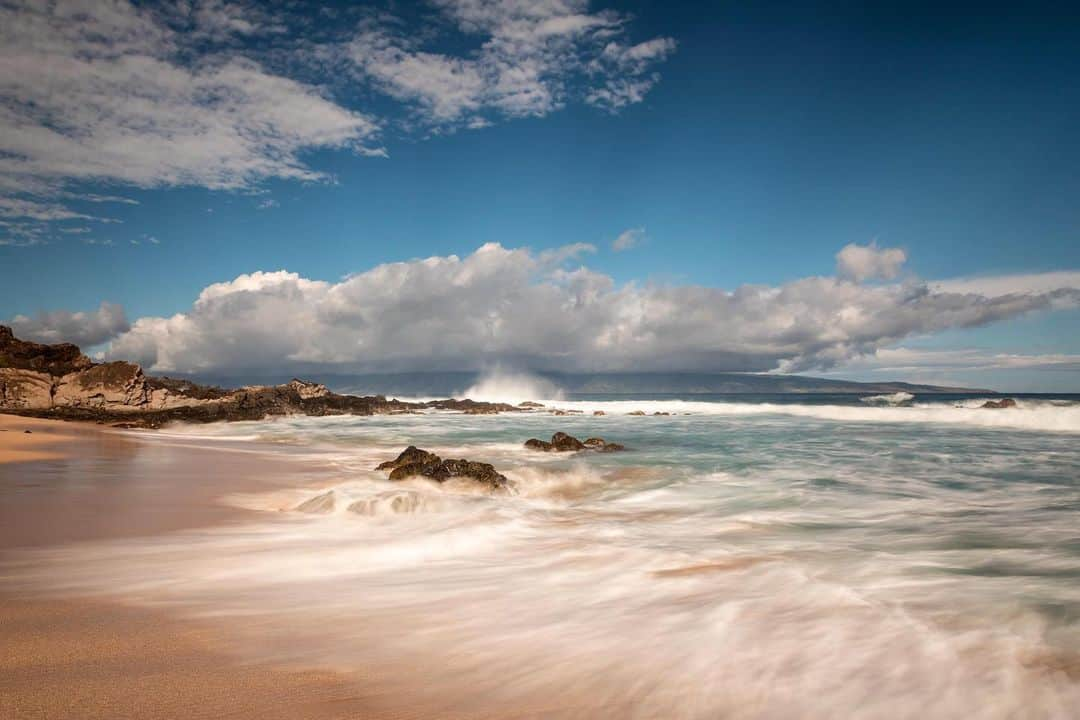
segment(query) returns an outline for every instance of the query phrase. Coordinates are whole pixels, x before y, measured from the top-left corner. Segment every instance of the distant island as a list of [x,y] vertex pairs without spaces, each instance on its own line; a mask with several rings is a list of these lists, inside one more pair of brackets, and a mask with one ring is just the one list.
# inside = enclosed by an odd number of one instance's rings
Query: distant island
[[[640,372],[569,373],[537,371],[531,375],[568,395],[621,395],[644,394],[694,395],[705,394],[886,394],[904,392],[915,394],[997,393],[989,389],[942,386],[901,382],[861,382],[794,375],[726,372],[720,373]],[[481,381],[485,374],[480,372],[432,372],[360,374],[328,374],[312,369],[311,373],[320,382],[340,392],[409,397],[439,397],[461,394]],[[184,377],[194,382],[226,386],[246,384],[272,385],[287,382],[292,375],[250,372],[226,374],[199,374]]]

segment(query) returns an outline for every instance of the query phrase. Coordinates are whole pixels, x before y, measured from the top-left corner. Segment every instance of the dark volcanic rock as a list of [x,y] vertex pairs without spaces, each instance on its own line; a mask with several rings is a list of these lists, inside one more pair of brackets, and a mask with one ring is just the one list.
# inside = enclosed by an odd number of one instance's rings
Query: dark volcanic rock
[[451,399],[424,402],[420,407],[432,409],[454,410],[472,414],[487,414],[491,413],[520,411],[521,408],[505,403],[494,403],[464,399]]
[[509,481],[490,464],[462,459],[441,459],[438,455],[410,446],[394,460],[382,463],[377,469],[392,469],[388,479],[395,481],[402,480],[412,477],[423,477],[442,483],[454,478],[467,478],[497,490],[503,490],[509,487]]
[[533,409],[544,408],[545,406],[543,404],[532,401],[525,401],[518,404],[518,408]]
[[529,449],[547,452],[576,452],[586,450],[601,452],[611,452],[625,449],[623,445],[616,443],[608,443],[604,439],[596,437],[589,438],[583,442],[572,436],[562,432],[556,432],[550,442],[533,438],[526,441],[523,445]]
[[1017,404],[1015,400],[1010,398],[1006,398],[997,401],[991,400],[984,403],[980,408],[987,409],[997,409],[1016,408]]
[[437,455],[410,445],[393,460],[383,462],[374,469],[379,470],[394,470],[402,466],[409,465],[438,463],[441,459]]
[[626,447],[618,443],[609,443],[602,438],[594,437],[586,439],[583,443],[587,449],[594,450],[600,452],[611,452],[624,450]]
[[11,368],[44,372],[54,376],[60,376],[90,367],[93,363],[88,357],[82,354],[78,346],[68,343],[49,345],[20,340],[15,338],[10,327],[0,325],[0,368]]
[[552,437],[551,441],[552,449],[559,452],[574,451],[578,451],[584,449],[585,445],[578,439],[564,432],[556,432]]

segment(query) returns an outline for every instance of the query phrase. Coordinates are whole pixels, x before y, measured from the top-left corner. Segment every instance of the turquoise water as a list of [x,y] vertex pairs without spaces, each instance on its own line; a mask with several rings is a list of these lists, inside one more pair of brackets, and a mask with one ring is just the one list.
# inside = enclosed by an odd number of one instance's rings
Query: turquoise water
[[[444,413],[372,417],[302,418],[173,429],[144,441],[236,446],[330,463],[319,485],[229,501],[276,512],[263,523],[160,540],[99,546],[72,561],[63,581],[73,587],[110,586],[140,598],[236,619],[250,641],[266,653],[266,637],[288,638],[273,647],[283,659],[359,669],[375,661],[422,664],[424,696],[454,709],[481,712],[548,702],[546,716],[696,718],[736,717],[964,718],[1075,717],[1080,700],[1080,408],[1075,398],[1021,398],[1019,409],[984,410],[979,398],[914,398],[904,407],[858,402],[719,402],[641,398],[620,401],[582,398],[552,403],[585,414],[556,417],[545,411],[485,417]],[[392,484],[371,468],[409,445],[494,464],[513,481],[513,493],[494,496],[418,480]],[[525,451],[521,442],[558,431],[624,443],[626,453],[562,455]],[[631,417],[633,409],[673,415]]]

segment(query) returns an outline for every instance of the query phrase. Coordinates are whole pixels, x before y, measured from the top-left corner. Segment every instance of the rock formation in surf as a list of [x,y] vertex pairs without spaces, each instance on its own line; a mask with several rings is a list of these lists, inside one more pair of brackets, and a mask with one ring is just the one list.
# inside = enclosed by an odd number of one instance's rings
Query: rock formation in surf
[[599,437],[591,437],[583,441],[564,432],[556,432],[552,437],[550,442],[533,438],[526,441],[523,445],[529,449],[547,452],[577,452],[587,450],[599,452],[611,452],[625,449],[623,445],[616,443],[610,443]]
[[402,480],[412,477],[423,477],[442,483],[453,478],[466,478],[488,486],[493,489],[503,490],[509,487],[509,481],[490,464],[462,459],[443,459],[435,454],[410,445],[393,460],[381,463],[375,470],[390,470],[389,480]]
[[1015,400],[1010,398],[1006,398],[997,401],[993,400],[987,401],[980,407],[984,409],[999,409],[1016,408],[1017,404]]
[[409,403],[378,396],[361,397],[334,393],[321,384],[295,379],[282,385],[245,387],[230,389],[201,385],[188,380],[147,376],[139,365],[122,361],[95,363],[72,344],[45,345],[16,339],[10,327],[0,326],[0,412],[121,424],[126,427],[159,427],[171,421],[206,422],[221,420],[258,420],[269,416],[298,414],[316,416],[349,414],[366,415],[436,409],[478,413],[516,411],[513,405],[454,399]]

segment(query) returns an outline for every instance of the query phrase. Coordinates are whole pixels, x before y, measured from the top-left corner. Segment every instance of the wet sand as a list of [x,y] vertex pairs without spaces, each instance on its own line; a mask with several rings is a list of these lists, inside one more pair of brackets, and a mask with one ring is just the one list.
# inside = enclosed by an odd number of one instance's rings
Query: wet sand
[[86,430],[73,430],[69,424],[31,418],[0,414],[0,465],[10,463],[64,458],[65,447],[81,436],[85,438]]
[[[163,611],[130,607],[120,600],[42,597],[23,587],[14,587],[0,575],[0,717],[15,720],[157,718],[210,718],[307,719],[409,717],[373,709],[378,702],[364,696],[361,679],[328,672],[253,664],[232,653],[212,623],[181,620]],[[227,492],[271,488],[276,474],[246,453],[165,447],[138,447],[130,436],[94,426],[0,415],[0,559],[9,559],[18,549],[56,547],[75,542],[146,535],[247,520],[254,513],[222,505],[217,499]]]

